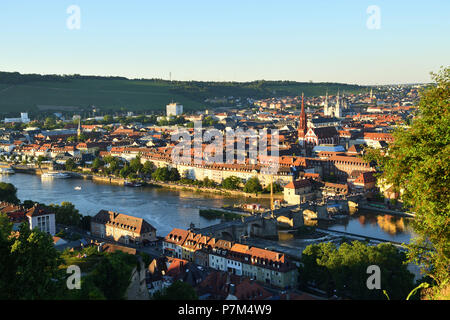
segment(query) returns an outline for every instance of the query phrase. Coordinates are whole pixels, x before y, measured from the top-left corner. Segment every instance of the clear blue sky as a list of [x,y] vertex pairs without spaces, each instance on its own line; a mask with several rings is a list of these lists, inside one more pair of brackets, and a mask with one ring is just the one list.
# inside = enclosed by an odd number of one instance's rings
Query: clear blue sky
[[[264,79],[268,80],[325,81],[367,84],[423,82],[430,80],[429,72],[450,65],[450,0],[409,1],[403,0],[291,0],[170,0],[165,1],[143,0],[69,0],[0,0],[0,70],[27,73],[85,74],[168,79],[171,71],[173,79],[182,80],[243,81]],[[71,5],[78,5],[81,10],[81,30],[69,30],[65,24],[70,15],[65,11]],[[366,11],[370,5],[377,5],[381,11],[381,30],[369,30],[365,23],[370,16]]]

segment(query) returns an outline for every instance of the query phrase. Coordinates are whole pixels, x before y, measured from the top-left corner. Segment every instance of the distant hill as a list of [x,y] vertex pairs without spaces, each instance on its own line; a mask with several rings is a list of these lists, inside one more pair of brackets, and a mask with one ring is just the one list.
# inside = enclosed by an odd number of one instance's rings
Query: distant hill
[[191,111],[222,106],[205,102],[209,98],[236,97],[266,98],[276,96],[298,95],[304,92],[306,96],[324,95],[327,90],[329,94],[335,94],[339,90],[348,93],[355,93],[368,90],[363,86],[334,83],[305,83],[289,81],[220,82],[180,81],[172,81],[157,79],[129,79],[122,77],[113,77],[70,75],[46,75],[0,72],[0,113],[6,114],[24,111],[33,112],[44,111],[87,111],[92,104],[104,111],[124,110],[135,111],[163,112],[166,104],[172,101],[176,101],[184,105],[186,111]]

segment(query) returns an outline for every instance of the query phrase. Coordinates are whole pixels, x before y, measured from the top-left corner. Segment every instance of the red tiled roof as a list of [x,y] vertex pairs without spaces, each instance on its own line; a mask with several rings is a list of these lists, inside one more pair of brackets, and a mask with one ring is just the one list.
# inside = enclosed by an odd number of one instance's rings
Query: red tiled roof
[[300,179],[302,180],[298,180],[290,182],[289,184],[284,187],[285,188],[293,189],[297,189],[311,186],[311,182],[307,179]]
[[31,217],[35,217],[44,215],[55,214],[54,212],[51,212],[47,209],[37,204],[36,205],[29,209],[26,213],[27,216]]

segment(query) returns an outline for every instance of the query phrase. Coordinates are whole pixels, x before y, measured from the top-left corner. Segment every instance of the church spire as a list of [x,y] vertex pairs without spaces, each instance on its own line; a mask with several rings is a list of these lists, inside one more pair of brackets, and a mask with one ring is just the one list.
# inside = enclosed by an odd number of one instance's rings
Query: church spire
[[338,91],[337,100],[335,110],[335,115],[333,115],[337,118],[340,118],[342,114],[341,112],[340,99],[340,94],[338,89]]
[[299,122],[298,130],[298,134],[299,138],[305,136],[307,131],[307,119],[306,114],[304,108],[304,95],[302,92],[302,100],[300,117]]
[[79,118],[79,122],[77,132],[77,137],[80,138],[82,132],[81,125],[81,115]]

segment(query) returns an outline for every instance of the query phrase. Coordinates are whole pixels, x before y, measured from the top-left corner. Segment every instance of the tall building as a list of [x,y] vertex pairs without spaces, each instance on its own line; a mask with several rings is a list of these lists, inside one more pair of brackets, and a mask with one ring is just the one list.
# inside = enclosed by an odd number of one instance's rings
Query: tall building
[[21,119],[23,123],[27,123],[31,121],[30,120],[28,116],[28,113],[21,113]]
[[307,117],[304,108],[304,96],[302,92],[302,100],[300,117],[299,121],[298,132],[298,136],[299,144],[303,146],[304,146],[305,138],[307,131]]
[[101,238],[110,239],[127,244],[131,243],[138,244],[143,244],[156,241],[156,229],[145,220],[144,219],[131,216],[110,211],[101,210],[92,218],[90,228],[91,226],[91,233],[96,236]]
[[179,104],[175,102],[176,103],[171,103],[166,106],[166,111],[167,117],[173,116],[177,116],[182,114],[183,112],[183,105]]
[[81,121],[81,117],[80,116],[79,121],[77,132],[77,136],[79,139],[82,133]]
[[328,103],[328,98],[326,95],[326,99],[324,107],[324,115],[327,116],[339,118],[343,117],[342,116],[342,107],[346,107],[346,104],[344,100],[343,102],[343,106],[341,106],[341,98],[339,92],[338,92],[335,105],[333,106],[329,106]]

